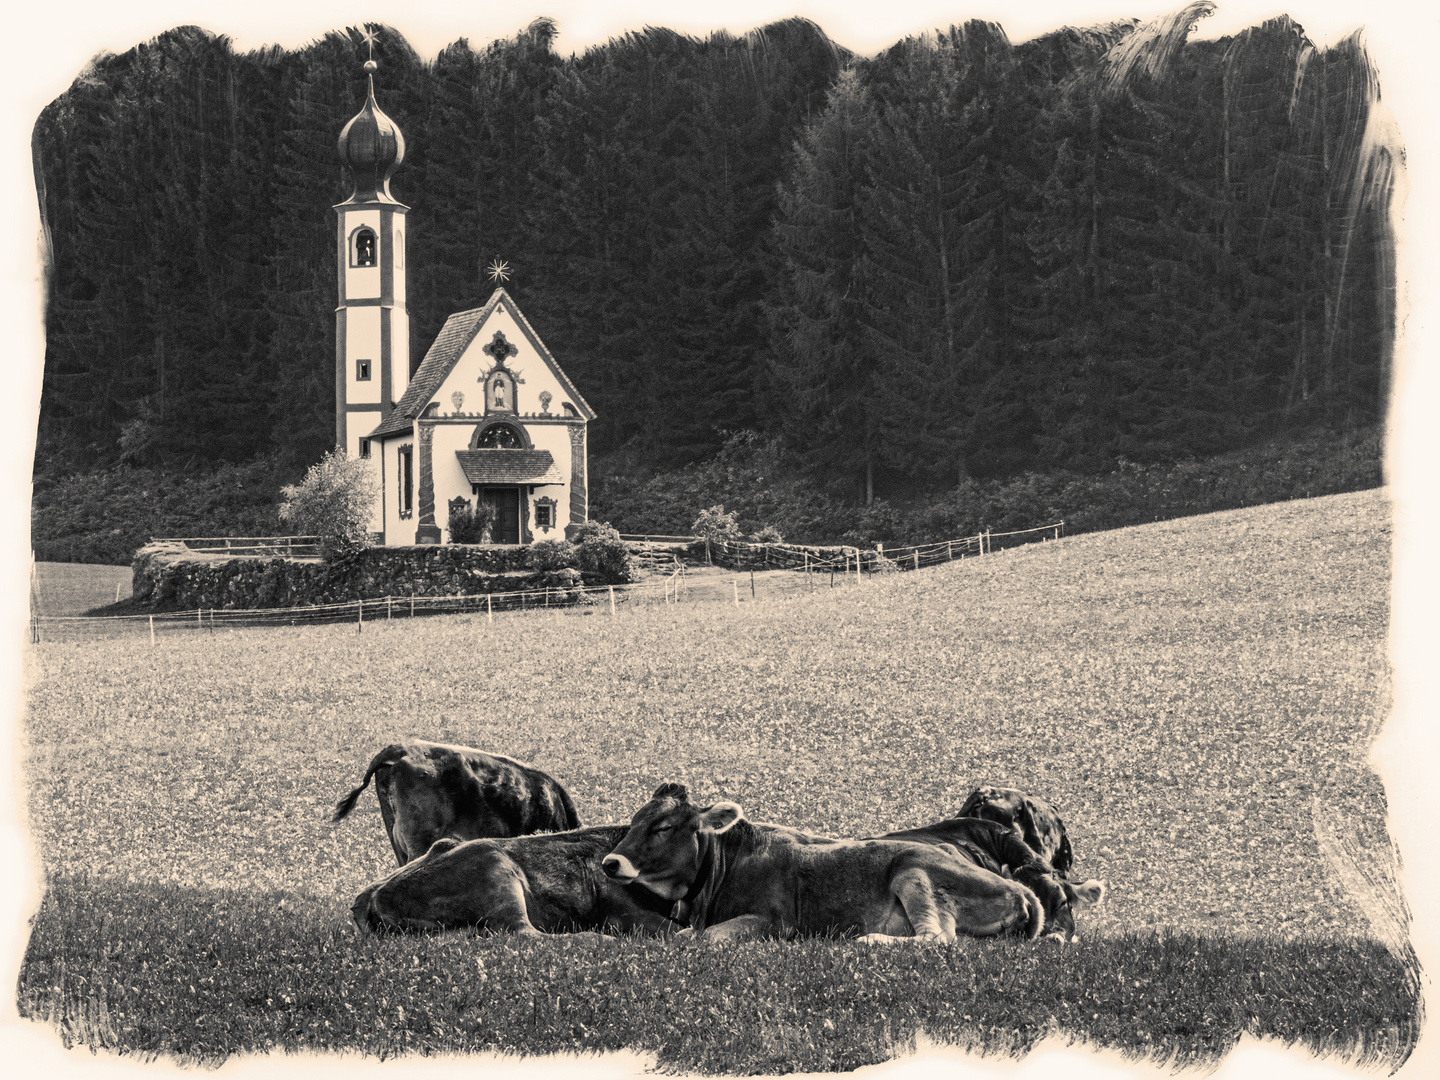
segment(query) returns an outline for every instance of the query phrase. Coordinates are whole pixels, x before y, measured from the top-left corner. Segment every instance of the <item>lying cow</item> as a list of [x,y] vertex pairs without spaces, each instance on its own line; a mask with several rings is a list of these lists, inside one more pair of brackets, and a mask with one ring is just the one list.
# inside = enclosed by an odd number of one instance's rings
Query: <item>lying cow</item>
[[1033,850],[1064,876],[1068,876],[1073,866],[1074,856],[1064,825],[1055,809],[1047,802],[1014,789],[985,786],[973,790],[956,813],[956,817],[976,817],[997,822],[1010,828]]
[[962,858],[993,873],[1013,878],[1033,891],[1044,908],[1046,934],[1065,940],[1075,940],[1074,909],[1102,903],[1108,889],[1103,881],[1091,880],[1076,884],[1060,876],[1051,865],[1035,853],[1009,826],[975,817],[956,817],[918,828],[891,832],[875,839],[903,840],[944,846]]
[[407,864],[362,892],[352,907],[353,918],[362,931],[441,930],[475,927],[534,936],[593,931],[665,934],[681,928],[667,916],[673,904],[645,888],[613,880],[600,870],[600,860],[622,839],[626,826],[612,825],[506,839],[438,840],[424,856]]
[[971,936],[1018,934],[1034,940],[1045,923],[1042,906],[1030,888],[980,868],[937,845],[885,839],[831,840],[746,821],[738,804],[723,801],[702,809],[690,803],[685,786],[665,783],[635,815],[623,838],[602,861],[604,872],[616,881],[640,884],[679,905],[699,938],[729,940],[745,937],[854,932],[865,942],[883,943],[911,937],[953,942],[959,934]]
[[448,837],[463,841],[487,837],[512,837],[539,832],[571,830],[581,827],[573,802],[563,786],[548,774],[510,758],[467,747],[415,741],[387,746],[372,759],[361,783],[338,802],[331,821],[338,822],[348,815],[373,776],[384,824],[400,866],[426,853],[437,840]]

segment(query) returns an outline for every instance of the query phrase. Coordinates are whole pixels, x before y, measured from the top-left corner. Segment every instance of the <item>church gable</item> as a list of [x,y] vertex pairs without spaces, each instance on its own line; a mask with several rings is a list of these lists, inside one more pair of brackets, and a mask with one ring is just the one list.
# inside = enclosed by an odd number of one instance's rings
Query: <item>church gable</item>
[[422,415],[492,417],[498,415],[545,419],[594,419],[594,414],[504,290],[498,288],[484,307],[450,316],[391,416],[374,431],[373,438],[408,431],[413,420]]

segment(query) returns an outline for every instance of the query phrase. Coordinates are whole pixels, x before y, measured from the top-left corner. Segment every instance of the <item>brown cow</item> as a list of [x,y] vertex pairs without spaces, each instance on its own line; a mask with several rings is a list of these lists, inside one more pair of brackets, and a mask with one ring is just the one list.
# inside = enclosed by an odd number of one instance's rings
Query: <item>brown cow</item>
[[997,822],[1013,829],[1020,838],[1064,877],[1068,877],[1073,867],[1074,854],[1063,823],[1052,804],[1013,788],[982,786],[972,792],[956,813],[955,817],[976,817]]
[[439,840],[421,859],[413,860],[361,893],[352,907],[352,917],[362,930],[384,931],[457,929],[470,927],[532,935],[601,931],[664,934],[681,928],[668,916],[673,904],[642,887],[612,880],[601,871],[600,861],[619,841],[627,828],[621,824],[505,839],[480,839],[462,843],[449,838]]
[[624,837],[600,865],[616,881],[635,882],[680,905],[699,938],[709,940],[838,932],[859,934],[866,943],[886,943],[915,937],[953,943],[957,935],[984,936],[1018,933],[1033,940],[1044,924],[1044,911],[1034,893],[1023,885],[980,868],[937,845],[894,840],[831,840],[746,821],[739,806],[728,801],[701,808],[690,803],[685,786],[665,783],[635,815]]
[[1063,941],[1076,940],[1074,908],[1102,903],[1107,891],[1106,883],[1096,880],[1073,883],[1060,876],[1051,865],[1038,855],[1007,825],[974,817],[955,817],[921,827],[887,833],[877,839],[898,839],[946,846],[960,857],[994,873],[1013,878],[1030,888],[1040,900],[1045,912],[1045,933]]
[[437,840],[448,837],[463,841],[488,837],[511,837],[539,832],[571,830],[581,827],[572,799],[560,783],[542,771],[507,757],[465,747],[415,740],[385,747],[372,759],[361,783],[338,802],[331,821],[338,822],[348,815],[373,776],[384,824],[400,866],[426,853]]

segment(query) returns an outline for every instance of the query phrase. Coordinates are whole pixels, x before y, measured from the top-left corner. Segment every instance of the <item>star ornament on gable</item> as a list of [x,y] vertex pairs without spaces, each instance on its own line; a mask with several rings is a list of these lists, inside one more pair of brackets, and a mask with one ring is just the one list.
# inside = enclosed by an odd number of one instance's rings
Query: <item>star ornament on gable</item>
[[510,276],[510,268],[508,262],[502,261],[497,257],[491,262],[487,268],[488,275],[492,281],[498,284],[509,280]]

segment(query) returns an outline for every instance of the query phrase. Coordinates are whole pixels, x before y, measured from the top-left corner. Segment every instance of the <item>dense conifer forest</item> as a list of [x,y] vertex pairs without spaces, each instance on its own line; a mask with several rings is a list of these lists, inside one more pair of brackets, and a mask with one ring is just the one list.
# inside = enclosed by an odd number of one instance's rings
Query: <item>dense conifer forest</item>
[[[590,432],[597,483],[709,462],[740,432],[774,447],[780,467],[853,506],[1042,473],[1105,474],[1122,461],[1163,468],[1273,439],[1371,431],[1384,415],[1395,325],[1390,203],[1401,150],[1378,115],[1379,81],[1358,34],[1319,49],[1285,16],[1216,42],[1190,38],[1210,4],[1194,3],[1164,19],[1059,30],[1017,45],[995,23],[973,22],[901,41],[872,58],[852,55],[805,19],[699,39],[652,27],[562,58],[549,19],[481,48],[460,39],[424,63],[397,32],[376,26],[377,99],[406,135],[406,156],[390,187],[411,210],[407,267],[414,365],[448,314],[485,302],[491,259],[509,261],[511,292],[599,415]],[[334,139],[365,97],[359,29],[333,32],[301,49],[236,52],[226,38],[184,26],[118,55],[102,55],[38,119],[32,147],[51,264],[36,490],[62,476],[141,468],[147,477],[263,461],[278,477],[316,461],[334,438],[334,204],[345,195]]]

